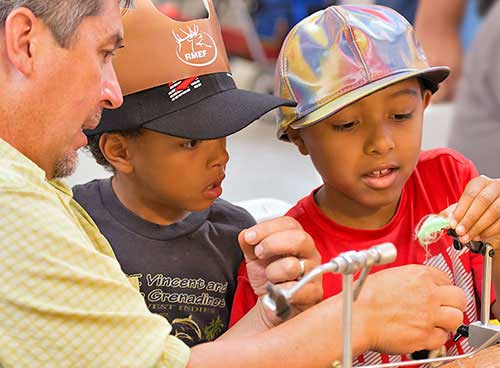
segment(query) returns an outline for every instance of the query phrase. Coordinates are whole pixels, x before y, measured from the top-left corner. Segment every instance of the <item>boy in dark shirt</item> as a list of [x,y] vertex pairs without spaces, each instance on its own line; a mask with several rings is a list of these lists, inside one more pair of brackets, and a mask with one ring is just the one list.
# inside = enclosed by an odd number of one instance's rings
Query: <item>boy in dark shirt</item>
[[[141,291],[150,310],[166,317],[172,325],[174,334],[190,346],[215,339],[227,330],[236,283],[236,275],[243,258],[237,239],[240,231],[255,224],[251,215],[243,209],[220,199],[228,156],[225,137],[240,130],[273,108],[294,102],[272,96],[237,89],[229,70],[215,15],[211,14],[209,19],[177,24],[163,15],[160,20],[155,11],[143,1],[137,10],[124,15],[124,24],[128,37],[126,48],[118,54],[114,62],[120,83],[124,91],[124,104],[119,110],[105,110],[99,128],[87,132],[90,149],[99,164],[111,169],[114,174],[111,179],[97,180],[73,188],[75,198],[91,216],[110,243],[125,273],[138,279]],[[135,60],[146,56],[151,63],[132,70]],[[148,55],[153,50],[158,52],[160,46],[167,49],[158,56]],[[165,39],[175,44],[177,53],[168,48]],[[188,66],[175,69],[174,61]],[[137,34],[143,37],[140,41],[132,37]]]

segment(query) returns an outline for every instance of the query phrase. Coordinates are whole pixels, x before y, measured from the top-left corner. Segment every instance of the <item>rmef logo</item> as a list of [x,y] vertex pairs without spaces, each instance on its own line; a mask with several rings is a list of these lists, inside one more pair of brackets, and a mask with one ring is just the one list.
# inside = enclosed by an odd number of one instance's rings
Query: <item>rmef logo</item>
[[184,63],[191,66],[206,66],[212,64],[216,59],[218,51],[216,44],[212,36],[208,33],[199,31],[199,27],[195,24],[192,29],[190,26],[186,26],[187,30],[180,28],[179,31],[184,35],[181,36],[173,31],[172,32],[178,46],[176,52],[178,58]]

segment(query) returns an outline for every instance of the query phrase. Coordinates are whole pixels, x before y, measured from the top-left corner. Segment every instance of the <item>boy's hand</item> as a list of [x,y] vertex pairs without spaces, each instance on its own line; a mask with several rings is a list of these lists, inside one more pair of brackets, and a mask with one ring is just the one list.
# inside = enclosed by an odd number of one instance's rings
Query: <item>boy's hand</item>
[[467,185],[459,201],[442,212],[443,215],[451,215],[451,225],[459,236],[460,242],[467,243],[472,240],[477,241],[481,241],[492,245],[493,249],[500,249],[500,179],[492,179],[485,176],[480,176],[471,180]]
[[[320,264],[321,259],[312,239],[292,217],[280,217],[275,219],[260,223],[240,233],[238,239],[245,257],[249,281],[255,293],[260,297],[266,295],[266,285],[270,282],[284,288],[289,288],[294,285],[299,278],[303,276],[301,262],[304,267],[304,273],[307,273]],[[323,297],[322,280],[319,276],[295,294],[292,301],[292,310],[295,314],[306,309],[320,301]],[[266,317],[273,325],[281,322],[270,311],[266,311]]]

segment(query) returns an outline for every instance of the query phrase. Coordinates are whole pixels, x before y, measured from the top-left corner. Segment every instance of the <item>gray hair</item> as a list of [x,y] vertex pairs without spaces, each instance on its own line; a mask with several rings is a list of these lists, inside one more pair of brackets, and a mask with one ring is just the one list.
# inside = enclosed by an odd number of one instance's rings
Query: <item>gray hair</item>
[[[91,16],[98,15],[101,10],[103,4],[103,0],[0,0],[0,26],[4,27],[8,15],[16,8],[23,7],[30,9],[36,17],[40,18],[50,29],[58,43],[63,47],[68,47],[73,35],[84,18]],[[125,8],[132,6],[133,0],[122,0],[121,5]]]

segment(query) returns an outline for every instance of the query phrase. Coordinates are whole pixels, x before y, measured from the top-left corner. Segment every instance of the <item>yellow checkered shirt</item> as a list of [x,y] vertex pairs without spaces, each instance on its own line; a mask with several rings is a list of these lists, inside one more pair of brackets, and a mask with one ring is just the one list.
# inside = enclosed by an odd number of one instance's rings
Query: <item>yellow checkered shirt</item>
[[42,169],[0,138],[0,368],[18,367],[41,368],[64,367],[109,368],[126,367],[185,367],[189,358],[189,348],[170,334],[171,327],[163,317],[150,313],[142,296],[123,273],[108,243],[86,212],[73,200],[71,190],[58,180],[47,180]]

